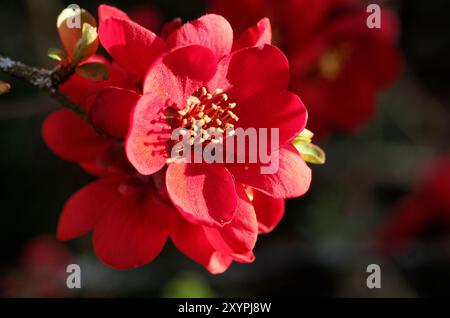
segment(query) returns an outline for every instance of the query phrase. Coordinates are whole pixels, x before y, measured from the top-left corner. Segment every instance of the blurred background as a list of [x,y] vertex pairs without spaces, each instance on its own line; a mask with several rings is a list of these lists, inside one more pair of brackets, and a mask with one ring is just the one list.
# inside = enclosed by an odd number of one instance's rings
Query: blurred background
[[[405,65],[387,89],[376,91],[376,111],[355,129],[348,131],[337,129],[314,141],[328,153],[326,166],[312,166],[314,175],[311,191],[303,197],[287,201],[286,214],[280,225],[269,235],[259,237],[255,251],[256,261],[252,264],[234,264],[225,274],[214,276],[181,254],[170,242],[159,257],[150,264],[134,271],[115,271],[102,264],[93,254],[90,236],[62,244],[54,240],[59,212],[70,195],[93,179],[77,166],[60,159],[47,148],[41,137],[41,125],[48,113],[59,107],[55,102],[24,84],[0,74],[0,79],[12,84],[12,92],[0,98],[0,204],[0,296],[7,297],[148,297],[266,296],[291,297],[395,297],[450,296],[450,76],[450,37],[450,3],[445,0],[424,1],[398,0],[381,2],[395,11],[399,20],[398,48]],[[51,0],[41,1],[34,0],[10,1],[1,0],[0,5],[0,54],[34,65],[51,68],[52,63],[47,57],[47,48],[60,46],[55,26],[57,14],[72,1]],[[99,3],[107,3],[119,7],[143,25],[159,33],[163,24],[179,16],[188,21],[213,10],[211,0],[80,1],[76,3],[94,14]],[[65,265],[73,262],[81,265],[82,271],[82,289],[70,292],[65,286]],[[371,290],[366,287],[366,269],[369,264],[380,264],[382,271],[382,289]],[[287,17],[279,16],[274,20],[281,25]],[[249,16],[242,7],[237,15],[242,17]],[[371,56],[383,55],[374,49]],[[276,35],[283,44],[282,34]]]

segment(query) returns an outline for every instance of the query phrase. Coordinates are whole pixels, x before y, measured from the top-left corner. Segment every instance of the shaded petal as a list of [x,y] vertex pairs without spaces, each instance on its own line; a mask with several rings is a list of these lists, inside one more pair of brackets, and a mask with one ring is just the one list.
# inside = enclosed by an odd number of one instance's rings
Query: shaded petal
[[171,101],[168,103],[175,103],[180,109],[184,108],[186,100],[190,96],[206,82],[210,80],[216,72],[217,66],[217,60],[212,52],[208,48],[195,45],[181,48],[174,51],[158,61],[150,70],[146,77],[143,89],[144,93],[155,93]]
[[272,30],[270,20],[267,18],[263,18],[255,25],[247,29],[234,43],[233,50],[237,50],[248,47],[257,46],[262,46],[266,44],[271,44],[272,40]]
[[98,7],[98,11],[99,23],[100,25],[104,23],[108,18],[112,17],[116,17],[121,18],[125,20],[129,20],[130,18],[129,17],[126,13],[119,9],[115,7],[103,4],[102,4]]
[[166,184],[169,195],[173,203],[179,210],[183,216],[193,223],[211,226],[221,227],[230,222],[233,218],[235,214],[237,206],[237,197],[233,179],[230,173],[220,164],[203,164],[175,163],[169,165],[166,175]]
[[227,20],[221,16],[213,14],[209,14],[203,16],[197,20],[185,24],[172,33],[167,42],[170,47],[174,48],[196,44],[210,48],[214,53],[218,59],[230,54],[233,43],[233,31]]
[[[245,129],[250,128],[254,128],[257,130],[261,128],[267,128],[268,132],[273,128],[278,129],[279,137],[279,145],[285,144],[291,141],[305,128],[307,121],[307,111],[303,103],[298,96],[290,92],[283,90],[268,90],[257,93],[239,104],[234,110],[235,114],[239,117],[238,126]],[[270,149],[270,145],[267,147]]]
[[286,89],[289,83],[289,64],[287,59],[283,53],[276,47],[271,45],[266,45],[262,47],[251,47],[234,52],[231,57],[227,78],[234,87],[235,94],[239,101],[251,96],[256,93],[265,90]]
[[62,109],[51,114],[47,117],[43,125],[42,132],[43,137],[49,148],[64,160],[76,162],[90,161],[95,159],[97,155],[110,146],[112,141],[100,136],[81,118],[67,109]]
[[272,153],[272,162],[276,156],[279,160],[279,166],[277,171],[272,174],[261,174],[261,170],[262,164],[227,164],[227,168],[235,177],[238,182],[251,186],[274,198],[291,198],[300,196],[304,194],[308,191],[311,181],[311,171],[295,148],[291,144],[283,147],[278,151]]
[[146,94],[140,98],[131,116],[131,123],[125,146],[127,157],[131,164],[135,167],[137,171],[144,175],[150,175],[156,172],[165,166],[168,155],[167,156],[168,143],[171,138],[171,128],[166,120],[165,112],[166,110],[165,103],[158,95],[150,94]]
[[158,199],[148,186],[139,180],[132,178],[116,184],[115,190],[110,193],[110,197],[99,206],[104,212],[95,225],[93,238],[94,248],[97,255],[103,262],[116,269],[130,269],[138,267],[152,261],[161,251],[168,237],[168,219],[171,208]]
[[225,272],[232,263],[232,258],[221,253],[215,250],[209,242],[204,231],[202,226],[193,224],[189,222],[177,213],[172,213],[170,228],[170,236],[175,246],[185,255],[206,268],[210,272],[213,274],[219,274]]
[[66,203],[59,220],[57,235],[59,240],[70,240],[86,234],[92,230],[100,217],[106,211],[108,203],[117,191],[118,185],[121,179],[101,179],[91,183],[84,187],[72,196]]
[[136,92],[116,87],[109,87],[101,90],[95,95],[95,99],[93,103],[90,107],[90,117],[94,125],[100,129],[106,132],[113,137],[118,138],[125,138],[127,134],[129,125],[131,111],[138,101],[140,96]]
[[164,25],[164,26],[161,33],[161,37],[165,40],[167,40],[171,34],[183,25],[183,22],[181,18],[175,18],[170,22]]
[[[236,183],[236,190],[238,197],[238,204],[236,212],[231,222],[222,228],[217,228],[205,227],[205,232],[212,246],[217,250],[227,255],[242,254],[246,254],[252,251],[256,243],[258,231],[258,226],[255,211],[246,192],[241,184]],[[242,257],[239,259],[243,259],[246,257]]]
[[247,191],[252,199],[252,204],[255,210],[258,223],[258,230],[260,234],[266,234],[272,231],[279,224],[282,219],[284,215],[285,209],[285,199],[277,199],[270,197],[259,191],[255,189],[248,189]]
[[105,49],[109,52],[116,62],[127,70],[143,79],[148,69],[160,55],[166,51],[166,45],[164,41],[152,32],[131,21],[112,16],[104,21],[99,28],[99,34],[100,40]]

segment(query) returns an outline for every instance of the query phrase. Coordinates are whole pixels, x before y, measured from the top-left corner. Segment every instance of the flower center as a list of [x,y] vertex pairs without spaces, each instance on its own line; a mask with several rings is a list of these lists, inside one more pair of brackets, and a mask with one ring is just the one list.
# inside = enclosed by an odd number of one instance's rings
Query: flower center
[[228,95],[221,89],[217,89],[211,94],[206,87],[202,87],[187,99],[185,108],[177,112],[178,118],[178,128],[183,128],[189,131],[191,137],[190,144],[203,143],[207,140],[216,143],[223,143],[223,138],[209,140],[211,136],[218,133],[221,135],[227,132],[231,134],[235,124],[239,119],[232,111],[238,104],[229,101]]
[[341,44],[336,47],[325,52],[320,58],[318,64],[318,68],[320,73],[325,79],[330,80],[336,80],[342,72],[345,66],[345,63],[349,60],[350,56],[351,50],[350,46],[346,44]]

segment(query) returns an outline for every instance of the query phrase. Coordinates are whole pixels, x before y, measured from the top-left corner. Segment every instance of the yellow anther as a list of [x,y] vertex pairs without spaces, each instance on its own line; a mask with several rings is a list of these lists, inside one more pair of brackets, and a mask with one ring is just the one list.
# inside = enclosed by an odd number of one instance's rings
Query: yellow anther
[[239,117],[235,115],[232,111],[228,110],[227,113],[234,121],[238,121],[239,119]]

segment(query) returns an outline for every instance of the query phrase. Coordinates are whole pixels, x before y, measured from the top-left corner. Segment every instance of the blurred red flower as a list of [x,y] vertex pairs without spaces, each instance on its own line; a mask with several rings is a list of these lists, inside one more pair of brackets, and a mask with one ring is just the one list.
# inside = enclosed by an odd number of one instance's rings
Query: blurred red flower
[[127,12],[130,19],[139,24],[145,28],[151,30],[156,33],[160,33],[164,24],[164,20],[161,14],[158,9],[152,6],[148,5],[137,5],[130,8]]
[[0,294],[4,297],[37,297],[41,298],[68,297],[68,290],[66,284],[66,267],[73,262],[73,257],[69,250],[62,244],[50,236],[40,236],[33,239],[26,244],[21,253],[19,266],[17,270],[1,278],[0,283]]
[[[415,244],[425,241],[433,237],[426,237],[428,233],[438,235],[446,236],[450,235],[450,155],[432,162],[427,172],[415,191],[403,200],[394,210],[386,222],[379,230],[379,236],[378,246],[383,253],[395,253],[414,248]],[[443,231],[428,231],[429,229],[439,229]]]
[[[271,178],[256,177],[253,170],[237,166],[228,169],[219,165],[170,165],[166,168],[167,155],[156,156],[137,139],[144,136],[146,145],[150,140],[146,133],[153,128],[149,120],[156,122],[168,96],[180,107],[184,107],[187,98],[206,84],[209,89],[230,89],[230,96],[243,105],[235,109],[243,126],[251,124],[280,127],[283,142],[287,143],[303,129],[306,123],[306,112],[299,98],[285,90],[289,77],[288,64],[282,53],[273,46],[245,47],[245,43],[264,44],[268,30],[253,32],[241,42],[243,49],[230,54],[233,43],[232,29],[225,19],[214,15],[206,16],[180,27],[178,19],[166,27],[162,38],[130,20],[126,14],[115,8],[103,5],[99,9],[99,34],[101,43],[114,59],[114,65],[107,64],[113,75],[113,68],[120,70],[119,75],[108,78],[108,82],[84,83],[84,79],[74,77],[63,88],[67,94],[82,104],[94,124],[110,135],[122,140],[131,121],[127,144],[127,155],[137,169],[133,168],[124,155],[123,144],[97,135],[85,121],[65,110],[51,115],[44,124],[43,135],[50,148],[63,158],[78,163],[88,171],[103,178],[88,185],[71,197],[64,208],[58,227],[58,238],[62,240],[72,239],[93,231],[94,248],[99,258],[107,264],[118,269],[135,268],[151,261],[159,254],[169,236],[180,251],[204,266],[212,273],[221,273],[229,267],[232,261],[250,262],[254,259],[253,250],[258,233],[269,233],[280,221],[284,212],[284,198],[301,195],[307,190],[310,180],[310,171],[296,150],[282,143],[279,173]],[[258,121],[250,109],[257,101],[262,108]],[[267,108],[270,101],[276,101],[281,111],[273,112]],[[261,71],[257,66],[261,61],[271,66]],[[130,122],[130,111],[137,101],[137,105]],[[280,117],[287,111],[294,111],[287,117]],[[88,87],[80,91],[78,82]],[[233,180],[232,174],[239,175],[238,181]],[[230,82],[225,80],[224,75],[230,76]],[[224,96],[222,92],[216,91],[217,95]]]
[[338,131],[348,133],[356,131],[373,117],[377,98],[379,93],[393,83],[401,71],[402,60],[396,48],[398,28],[397,21],[394,15],[386,9],[382,11],[382,24],[380,29],[369,29],[366,24],[368,15],[357,0],[288,0],[284,1],[266,0],[211,0],[210,11],[224,15],[241,32],[253,23],[266,16],[272,21],[275,42],[283,48],[291,63],[291,88],[302,97],[309,110],[309,126],[320,138]]

